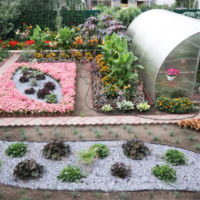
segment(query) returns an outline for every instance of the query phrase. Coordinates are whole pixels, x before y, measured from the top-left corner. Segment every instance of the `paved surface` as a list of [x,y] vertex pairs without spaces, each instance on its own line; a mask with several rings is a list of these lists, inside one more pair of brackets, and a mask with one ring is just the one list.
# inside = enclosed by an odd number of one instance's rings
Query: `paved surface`
[[[77,116],[73,117],[24,117],[14,118],[16,117],[5,118],[0,118],[0,126],[36,126],[34,125],[41,126],[58,126],[62,125],[69,126],[90,125],[111,125],[128,124],[132,125],[147,124],[171,124],[176,123],[181,119],[186,118],[193,117],[193,115],[156,115],[158,116],[152,115],[153,116],[147,115],[149,116],[147,117],[152,119],[147,119],[145,115],[143,116],[139,115],[141,116],[93,116],[81,117]],[[200,118],[200,114],[195,117],[196,118]]]
[[[36,125],[45,126],[50,126],[65,125],[69,126],[74,125],[72,126],[85,125],[107,125],[130,124],[134,125],[143,124],[167,124],[172,123],[170,124],[176,123],[181,119],[194,117],[195,116],[191,114],[186,114],[188,115],[142,115],[132,116],[128,115],[112,116],[88,116],[84,117],[76,116],[51,117],[10,117],[0,118],[0,126],[32,126]],[[11,65],[15,62],[16,62],[20,55],[16,53],[14,53],[0,68],[0,75]],[[194,118],[200,118],[200,114],[199,114]],[[85,109],[84,112],[85,113],[89,115],[91,113],[86,113]],[[88,67],[87,65],[86,68]]]

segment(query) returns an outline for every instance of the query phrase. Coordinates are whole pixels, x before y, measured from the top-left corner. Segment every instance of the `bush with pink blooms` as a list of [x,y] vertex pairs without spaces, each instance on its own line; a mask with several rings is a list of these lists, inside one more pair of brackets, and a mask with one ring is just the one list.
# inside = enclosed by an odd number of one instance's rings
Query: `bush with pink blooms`
[[[75,85],[76,71],[76,67],[75,63],[35,63],[31,64],[27,63],[15,63],[6,70],[4,74],[0,78],[0,113],[9,113],[13,114],[20,113],[28,113],[32,114],[45,113],[57,113],[62,114],[70,112],[74,110],[75,98]],[[31,69],[35,69],[40,71],[50,76],[59,82],[62,89],[62,93],[63,97],[60,103],[54,104],[50,104],[45,102],[34,100],[23,94],[16,88],[15,84],[12,79],[17,69],[24,66],[29,67]]]

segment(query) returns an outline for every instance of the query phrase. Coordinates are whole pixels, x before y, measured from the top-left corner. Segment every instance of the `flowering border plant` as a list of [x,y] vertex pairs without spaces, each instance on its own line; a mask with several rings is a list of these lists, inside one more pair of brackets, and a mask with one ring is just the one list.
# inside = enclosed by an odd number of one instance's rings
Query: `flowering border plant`
[[[9,113],[13,114],[18,113],[28,113],[32,114],[45,113],[55,113],[64,114],[74,110],[75,96],[75,85],[76,71],[76,67],[75,63],[36,63],[32,64],[26,63],[15,63],[7,69],[7,71],[0,78],[0,113]],[[22,93],[16,88],[15,84],[12,79],[15,72],[20,68],[25,65],[32,69],[36,69],[51,76],[60,83],[62,89],[62,93],[63,97],[60,103],[56,104],[50,104],[43,102],[31,99]]]
[[166,70],[167,74],[167,75],[172,77],[177,76],[180,72],[181,71],[175,68],[170,68]]

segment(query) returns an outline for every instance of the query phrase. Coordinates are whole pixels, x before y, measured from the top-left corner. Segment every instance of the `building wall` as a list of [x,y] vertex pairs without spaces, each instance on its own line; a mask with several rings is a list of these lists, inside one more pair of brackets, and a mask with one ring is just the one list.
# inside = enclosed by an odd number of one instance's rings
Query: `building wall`
[[156,0],[156,4],[161,5],[169,5],[169,6],[175,3],[177,1],[175,0]]

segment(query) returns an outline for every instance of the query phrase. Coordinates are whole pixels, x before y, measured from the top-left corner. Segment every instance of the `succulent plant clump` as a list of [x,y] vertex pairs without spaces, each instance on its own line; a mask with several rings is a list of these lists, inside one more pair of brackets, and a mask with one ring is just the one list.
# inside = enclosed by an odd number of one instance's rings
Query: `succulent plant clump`
[[25,76],[21,76],[19,79],[19,82],[24,83],[28,82],[29,80],[29,78]]
[[126,164],[119,162],[117,162],[111,166],[111,172],[112,176],[116,176],[120,178],[125,178],[129,176],[131,172],[131,171],[130,167],[125,165]]
[[142,160],[145,156],[150,155],[150,150],[145,146],[143,142],[139,140],[134,139],[129,141],[128,141],[122,145],[122,147],[124,154],[128,157],[132,159],[138,160]]
[[44,146],[43,150],[43,154],[45,158],[50,159],[56,160],[60,160],[64,157],[66,157],[70,155],[71,151],[70,147],[69,145],[65,145],[62,141],[53,141],[49,143]]
[[29,88],[24,91],[26,95],[27,94],[33,94],[37,91],[33,88]]
[[42,176],[44,170],[43,166],[38,164],[35,160],[25,160],[21,162],[17,164],[17,165],[14,170],[14,173],[13,174],[18,178],[22,180],[25,180],[34,179],[38,178]]
[[41,88],[43,89],[39,89],[37,93],[37,97],[40,99],[44,99],[46,95],[49,95],[50,93],[50,91],[46,88]]
[[49,81],[44,84],[44,88],[47,88],[49,90],[54,90],[56,87],[55,83],[50,81]]

